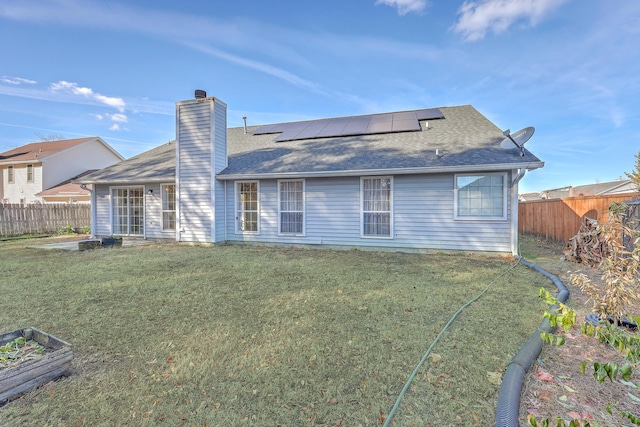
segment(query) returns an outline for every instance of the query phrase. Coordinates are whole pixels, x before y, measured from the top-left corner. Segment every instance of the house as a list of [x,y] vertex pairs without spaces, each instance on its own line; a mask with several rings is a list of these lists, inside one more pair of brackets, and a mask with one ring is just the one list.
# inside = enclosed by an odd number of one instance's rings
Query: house
[[501,148],[503,132],[470,105],[259,126],[226,128],[226,103],[206,96],[176,103],[176,140],[81,178],[77,182],[92,186],[92,235],[119,235],[197,243],[253,243],[342,247],[517,252],[517,206],[518,182],[528,170],[544,167],[543,163],[529,151],[516,148]]
[[90,203],[91,186],[83,186],[74,182],[75,180],[79,179],[83,176],[96,171],[96,169],[85,171],[84,172],[38,193],[35,195],[41,197],[44,203]]
[[520,195],[520,201],[545,200],[557,199],[571,197],[595,196],[632,193],[640,191],[633,181],[629,179],[620,179],[614,181],[575,186],[567,186],[559,188],[544,190],[539,193],[525,193]]
[[[78,185],[65,182],[91,169],[96,170],[121,161],[124,158],[99,137],[82,138],[31,143],[5,152],[0,153],[0,168],[2,179],[0,183],[0,200],[4,203],[18,203],[23,204],[49,202],[68,203],[89,202],[89,197],[85,190],[80,189]],[[64,189],[59,187],[65,185]]]

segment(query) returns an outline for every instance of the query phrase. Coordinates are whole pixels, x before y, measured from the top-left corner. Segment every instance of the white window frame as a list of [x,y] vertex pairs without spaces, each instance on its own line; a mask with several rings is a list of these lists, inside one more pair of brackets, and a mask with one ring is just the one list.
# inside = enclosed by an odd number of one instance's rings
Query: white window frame
[[29,183],[33,183],[34,181],[34,165],[32,164],[27,164],[26,166],[27,178],[27,182]]
[[[478,173],[458,174],[454,174],[454,219],[464,221],[470,220],[475,221],[504,221],[508,220],[508,190],[509,184],[507,172],[492,173]],[[494,176],[503,176],[502,203],[502,215],[498,216],[479,216],[459,215],[458,207],[459,201],[459,197],[458,178],[463,177],[472,177],[474,176],[481,177]]]
[[[160,199],[161,207],[161,232],[175,232],[177,227],[177,213],[176,209],[177,205],[177,201],[176,184],[161,184],[160,188],[161,194],[161,201]],[[168,194],[167,187],[170,187],[173,186],[174,202],[174,209],[165,209],[165,197],[166,199],[168,204]],[[165,213],[170,213],[173,212],[174,216],[174,228],[169,228],[165,226]]]
[[7,180],[8,184],[14,184],[15,182],[15,167],[12,165],[8,165],[7,168]]
[[[260,207],[260,181],[254,180],[248,180],[244,181],[235,181],[234,185],[235,191],[234,199],[235,219],[235,234],[249,234],[256,235],[260,234],[260,226],[261,220]],[[241,225],[242,222],[240,217],[243,212],[255,212],[252,210],[239,209],[241,192],[239,187],[243,184],[256,184],[256,213],[257,219],[256,230],[248,231],[242,230]]]
[[[284,236],[306,236],[306,181],[303,179],[283,179],[277,181],[278,201],[278,234]],[[290,182],[302,183],[302,210],[300,211],[295,210],[285,211],[282,210],[282,198],[281,183],[287,183]],[[295,213],[302,213],[302,228],[301,232],[282,232],[282,213]]]
[[[393,176],[365,176],[367,177],[360,177],[360,234],[362,238],[373,239],[387,239],[391,240],[394,239],[394,181]],[[376,180],[380,180],[385,179],[389,180],[389,211],[364,211],[364,180]],[[379,235],[365,234],[365,213],[369,212],[388,213],[389,215],[389,235]]]

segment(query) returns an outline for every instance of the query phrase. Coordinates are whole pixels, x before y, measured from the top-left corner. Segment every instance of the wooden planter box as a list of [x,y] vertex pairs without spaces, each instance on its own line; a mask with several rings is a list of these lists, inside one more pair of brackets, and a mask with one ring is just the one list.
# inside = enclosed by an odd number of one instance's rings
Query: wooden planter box
[[33,340],[46,348],[41,358],[25,361],[15,366],[0,369],[0,405],[20,395],[61,376],[70,374],[71,362],[73,355],[71,345],[51,335],[34,328],[27,328],[0,335],[0,345],[4,345],[20,337],[24,337],[27,341]]

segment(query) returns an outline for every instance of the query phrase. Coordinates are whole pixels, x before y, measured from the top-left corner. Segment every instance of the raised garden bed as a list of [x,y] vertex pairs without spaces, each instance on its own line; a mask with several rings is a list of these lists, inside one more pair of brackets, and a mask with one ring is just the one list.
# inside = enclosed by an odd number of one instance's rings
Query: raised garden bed
[[[71,361],[73,357],[72,349],[70,344],[35,328],[26,328],[0,335],[0,346],[5,348],[4,356],[0,365],[0,405],[56,378],[71,373]],[[6,350],[13,346],[15,350]]]
[[81,241],[78,242],[78,249],[81,251],[95,249],[105,247],[122,247],[122,237],[118,236],[114,237],[103,237],[99,239],[93,239]]
[[93,249],[96,249],[102,247],[102,242],[99,240],[86,240],[82,241],[78,241],[78,249],[81,251]]

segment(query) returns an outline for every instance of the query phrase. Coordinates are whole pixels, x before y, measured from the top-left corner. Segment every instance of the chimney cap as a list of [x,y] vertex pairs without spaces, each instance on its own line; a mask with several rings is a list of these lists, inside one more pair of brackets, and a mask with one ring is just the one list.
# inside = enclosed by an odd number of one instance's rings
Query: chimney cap
[[198,89],[196,89],[194,95],[196,100],[197,99],[201,99],[206,98],[206,91]]

